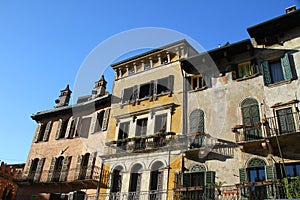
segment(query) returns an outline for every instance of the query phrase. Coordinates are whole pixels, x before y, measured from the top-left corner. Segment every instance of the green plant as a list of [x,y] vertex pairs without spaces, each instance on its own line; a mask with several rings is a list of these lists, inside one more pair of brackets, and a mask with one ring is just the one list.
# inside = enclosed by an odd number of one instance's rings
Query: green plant
[[212,183],[212,186],[215,187],[216,191],[217,189],[218,195],[221,195],[221,189],[226,182],[225,181],[223,182],[220,181],[216,183]]
[[284,178],[283,181],[286,192],[286,193],[287,198],[300,198],[300,177],[287,177],[289,178]]

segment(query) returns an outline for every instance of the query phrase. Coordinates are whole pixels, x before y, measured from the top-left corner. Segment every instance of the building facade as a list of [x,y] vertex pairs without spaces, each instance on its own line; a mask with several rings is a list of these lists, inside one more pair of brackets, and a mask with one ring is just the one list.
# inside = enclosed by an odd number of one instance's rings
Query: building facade
[[291,6],[286,14],[246,29],[251,38],[234,43],[229,43],[207,52],[198,53],[185,39],[116,63],[111,66],[115,73],[111,96],[105,92],[106,82],[103,77],[96,82],[92,95],[79,98],[77,104],[68,106],[71,91],[67,88],[62,91],[55,109],[36,113],[32,117],[38,125],[25,167],[24,181],[19,183],[20,199],[76,199],[135,200],[139,199],[162,200],[192,199],[196,200],[209,199],[249,199],[300,198],[300,148],[298,144],[299,134],[299,106],[300,42],[300,12]]

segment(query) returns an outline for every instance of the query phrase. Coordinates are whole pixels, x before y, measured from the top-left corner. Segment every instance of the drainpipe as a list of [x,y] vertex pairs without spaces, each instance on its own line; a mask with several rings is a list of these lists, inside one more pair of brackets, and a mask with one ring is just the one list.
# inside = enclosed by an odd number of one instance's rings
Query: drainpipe
[[101,169],[99,178],[97,186],[96,196],[96,200],[98,200],[100,191],[101,184],[103,172],[104,160],[104,159],[100,157],[101,161]]

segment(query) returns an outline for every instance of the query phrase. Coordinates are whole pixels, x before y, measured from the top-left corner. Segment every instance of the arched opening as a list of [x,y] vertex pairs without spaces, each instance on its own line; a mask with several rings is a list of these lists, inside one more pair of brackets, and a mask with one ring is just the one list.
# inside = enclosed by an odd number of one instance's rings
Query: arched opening
[[39,159],[37,158],[35,158],[32,163],[32,164],[29,176],[28,177],[29,181],[33,181],[34,179],[34,177],[36,173],[39,161]]
[[260,116],[259,105],[257,101],[253,98],[247,98],[242,102],[241,106],[242,116],[244,128],[244,136],[245,141],[248,141],[262,138],[262,133],[261,126],[260,121],[261,123]]
[[[124,170],[122,166],[117,166],[117,168],[116,166],[112,172],[112,176],[111,178],[112,182],[111,189],[111,193],[118,193],[121,192],[122,182],[122,171]],[[118,194],[114,194],[116,195]]]
[[62,169],[62,167],[64,162],[64,158],[65,157],[61,156],[57,158],[55,165],[54,172],[54,176],[53,181],[56,182],[54,181],[59,181]]
[[142,166],[141,164],[136,164],[132,167],[130,175],[130,183],[129,190],[131,198],[137,197],[138,194],[136,194],[140,191],[141,187],[141,181],[142,175],[141,171],[143,167]]
[[82,161],[81,169],[80,178],[78,179],[84,180],[86,178],[86,174],[88,167],[89,160],[90,154],[91,153],[87,153],[83,156]]
[[163,170],[164,164],[160,161],[158,161],[154,163],[151,168],[150,183],[150,199],[161,199],[161,193],[163,189]]
[[204,111],[200,109],[197,109],[191,112],[189,120],[190,122],[190,127],[189,132],[190,134],[194,134],[195,136],[192,143],[191,144],[191,148],[199,148],[203,146],[204,141],[205,137],[204,122]]

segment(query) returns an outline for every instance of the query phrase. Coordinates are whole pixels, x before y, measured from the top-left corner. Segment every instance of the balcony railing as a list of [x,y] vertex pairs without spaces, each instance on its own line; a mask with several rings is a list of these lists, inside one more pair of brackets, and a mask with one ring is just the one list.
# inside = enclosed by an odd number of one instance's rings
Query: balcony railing
[[[23,176],[22,181],[29,182],[39,182],[43,183],[50,182],[69,182],[81,180],[90,180],[99,181],[100,175],[101,170],[100,167],[95,166],[92,168],[86,167],[82,167],[78,172],[78,169],[74,168],[69,169],[68,171],[64,171],[64,172],[61,170],[52,172],[52,178],[49,180],[48,178],[50,170],[44,170],[38,175],[37,176],[38,171],[31,171],[27,177]],[[42,177],[38,180],[33,177]],[[62,179],[62,176],[66,176],[64,177]]]
[[300,131],[300,113],[296,112],[297,113],[287,113],[284,115],[280,115],[275,117],[271,117],[267,118],[264,124],[265,134],[266,132],[266,137],[270,137],[283,135],[295,133]]
[[[132,192],[128,192],[120,193],[122,192],[112,193],[108,193],[110,194],[104,193],[100,193],[99,195],[99,199],[102,200],[165,200],[167,196],[168,191],[164,190],[151,190],[153,191],[148,191]],[[170,195],[172,195],[172,191],[169,191]]]
[[235,133],[236,141],[237,142],[246,142],[263,139],[262,126],[263,125],[259,122],[260,123],[250,124],[237,125],[231,130]]

